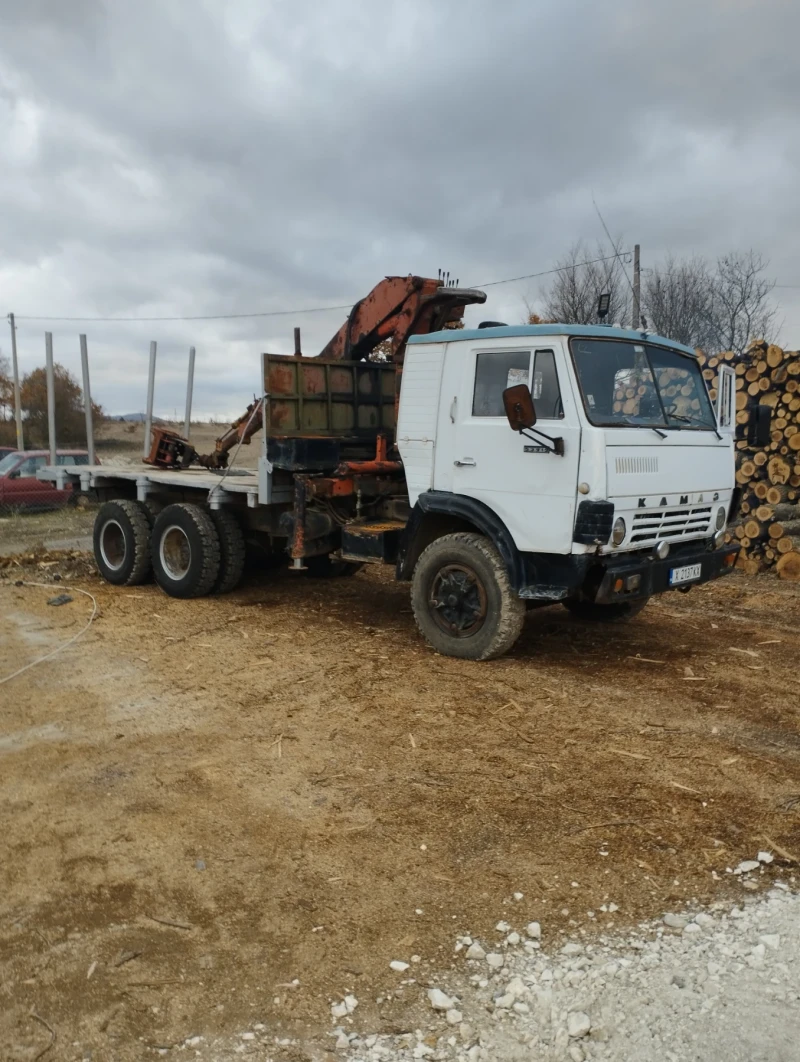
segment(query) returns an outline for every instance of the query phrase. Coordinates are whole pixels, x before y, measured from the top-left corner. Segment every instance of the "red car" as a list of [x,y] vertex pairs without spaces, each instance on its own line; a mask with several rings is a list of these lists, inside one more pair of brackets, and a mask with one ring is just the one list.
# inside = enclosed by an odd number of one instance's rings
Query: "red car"
[[[0,509],[29,508],[56,508],[67,504],[72,496],[72,487],[60,491],[54,483],[41,481],[36,477],[37,471],[49,464],[49,451],[45,450],[12,451],[0,460]],[[88,453],[84,450],[57,450],[57,461],[59,465],[88,464]]]

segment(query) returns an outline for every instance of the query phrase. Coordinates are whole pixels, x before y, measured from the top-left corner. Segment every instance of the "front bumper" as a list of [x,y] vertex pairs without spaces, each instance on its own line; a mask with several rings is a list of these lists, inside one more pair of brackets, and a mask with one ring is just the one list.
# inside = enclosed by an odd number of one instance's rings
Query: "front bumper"
[[[729,544],[719,549],[711,550],[699,543],[695,549],[687,548],[668,556],[665,560],[639,555],[623,557],[605,556],[605,569],[593,601],[602,604],[609,604],[664,592],[668,590],[686,589],[705,583],[732,572],[740,549],[739,545]],[[700,564],[700,576],[692,581],[674,586],[670,585],[670,570]]]

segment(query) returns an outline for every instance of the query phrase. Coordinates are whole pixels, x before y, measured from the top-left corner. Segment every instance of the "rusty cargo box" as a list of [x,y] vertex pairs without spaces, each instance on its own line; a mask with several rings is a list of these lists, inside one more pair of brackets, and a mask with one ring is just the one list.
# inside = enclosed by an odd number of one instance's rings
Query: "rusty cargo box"
[[373,363],[367,361],[349,362],[264,354],[263,358],[264,390],[267,396],[266,432],[268,436],[334,436],[360,440],[374,439],[378,433],[383,433],[393,440],[395,424],[395,369],[393,364]]

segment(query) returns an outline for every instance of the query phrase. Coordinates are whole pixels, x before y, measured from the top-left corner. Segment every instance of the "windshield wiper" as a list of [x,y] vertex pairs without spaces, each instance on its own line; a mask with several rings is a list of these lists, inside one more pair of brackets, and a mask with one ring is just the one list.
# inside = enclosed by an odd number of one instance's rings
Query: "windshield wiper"
[[650,425],[650,429],[654,431],[658,436],[662,438],[666,438],[667,434],[658,428],[654,426]]
[[722,436],[715,426],[707,424],[705,421],[700,420],[673,413],[669,413],[668,416],[673,419],[681,421],[690,424],[696,424],[713,431],[719,440],[722,440]]

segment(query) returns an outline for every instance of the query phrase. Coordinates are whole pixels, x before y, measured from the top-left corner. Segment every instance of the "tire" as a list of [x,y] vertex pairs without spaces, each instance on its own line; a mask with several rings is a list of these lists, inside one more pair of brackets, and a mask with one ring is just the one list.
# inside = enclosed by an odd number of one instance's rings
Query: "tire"
[[606,604],[582,601],[567,601],[563,602],[565,608],[577,619],[588,622],[613,623],[622,623],[627,622],[636,616],[645,608],[649,601],[650,597],[644,597],[625,602]]
[[441,537],[426,548],[417,561],[412,578],[411,602],[417,626],[430,645],[444,655],[473,660],[488,660],[502,655],[512,647],[521,633],[527,607],[511,586],[506,568],[498,552],[487,538],[476,533],[459,532]]
[[123,586],[138,585],[146,581],[151,574],[150,523],[147,512],[140,502],[132,500],[120,500],[105,503],[100,507],[94,523],[93,542],[95,561],[101,576],[111,584]]
[[304,558],[308,577],[315,579],[322,579],[338,577],[349,577],[354,575],[365,567],[362,563],[339,560],[333,560],[328,554]]
[[213,593],[227,593],[235,589],[241,580],[245,565],[246,547],[243,533],[237,518],[227,509],[210,510],[210,515],[218,534],[220,549],[220,562],[219,573],[212,589]]
[[209,593],[217,580],[220,570],[220,543],[216,527],[209,512],[195,504],[178,503],[166,506],[155,520],[151,536],[151,550],[154,575],[159,586],[170,596],[187,599],[203,596]]

